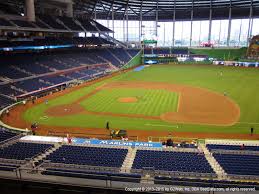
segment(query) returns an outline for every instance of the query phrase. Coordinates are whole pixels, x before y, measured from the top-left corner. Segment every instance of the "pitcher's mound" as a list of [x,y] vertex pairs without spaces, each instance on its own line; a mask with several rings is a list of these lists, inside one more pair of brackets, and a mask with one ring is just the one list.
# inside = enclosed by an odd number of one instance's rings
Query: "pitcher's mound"
[[122,97],[124,98],[119,98],[118,101],[124,103],[131,103],[136,102],[139,100],[135,97]]

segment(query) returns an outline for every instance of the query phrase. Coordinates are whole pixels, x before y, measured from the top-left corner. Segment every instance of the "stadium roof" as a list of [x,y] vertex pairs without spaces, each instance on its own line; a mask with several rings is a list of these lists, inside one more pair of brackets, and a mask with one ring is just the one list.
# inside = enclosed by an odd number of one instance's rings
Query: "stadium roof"
[[[193,9],[193,20],[204,20],[209,19],[210,9],[212,9],[212,19],[227,19],[229,16],[229,8],[232,7],[232,18],[248,18],[250,14],[250,7],[252,6],[253,17],[259,17],[259,0],[72,0],[74,3],[74,13],[77,15],[81,15],[89,17],[94,17],[96,10],[96,15],[97,19],[112,19],[112,9],[114,12],[114,19],[126,19],[127,12],[129,20],[139,20],[141,17],[141,12],[143,20],[155,20],[157,15],[159,20],[173,20],[174,10],[175,10],[176,20],[190,20],[191,16],[191,12]],[[40,12],[43,4],[49,7],[54,6],[52,7],[65,6],[61,3],[69,0],[35,0],[36,12]],[[6,0],[1,2],[0,3],[0,7],[9,8],[3,4],[9,4],[13,10],[19,10],[23,11],[24,0]]]
[[172,20],[173,16],[173,11],[176,10],[176,20],[190,20],[191,14],[191,10],[193,10],[193,19],[209,19],[210,11],[210,7],[212,10],[212,18],[215,19],[229,18],[229,7],[233,8],[232,9],[232,18],[240,18],[249,17],[250,11],[250,7],[253,7],[253,16],[259,16],[259,0],[74,0],[75,4],[74,7],[77,12],[82,12],[91,13],[96,9],[97,14],[97,18],[102,19],[112,18],[112,6],[114,11],[114,19],[122,19],[126,17],[127,9],[128,11],[128,19],[135,19],[139,20],[141,15],[141,9],[142,13],[143,20],[156,20],[156,13],[158,13],[158,20]]

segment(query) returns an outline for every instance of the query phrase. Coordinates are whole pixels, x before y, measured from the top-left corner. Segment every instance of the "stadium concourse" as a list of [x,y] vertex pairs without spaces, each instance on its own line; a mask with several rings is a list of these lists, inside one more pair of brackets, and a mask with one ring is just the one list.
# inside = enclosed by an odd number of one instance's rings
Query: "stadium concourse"
[[259,60],[258,44],[259,0],[206,0],[202,1],[136,0],[0,0],[0,187],[2,193],[104,193],[211,193],[220,194],[233,191],[244,194],[259,192],[259,159],[258,74]]

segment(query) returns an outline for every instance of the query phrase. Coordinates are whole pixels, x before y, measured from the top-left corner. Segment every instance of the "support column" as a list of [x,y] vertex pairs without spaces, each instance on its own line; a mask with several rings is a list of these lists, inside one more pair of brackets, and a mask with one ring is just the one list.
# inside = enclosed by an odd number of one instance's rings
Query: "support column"
[[192,1],[192,5],[191,16],[191,25],[190,34],[190,38],[189,47],[193,46],[192,45],[192,40],[193,26],[193,16],[194,12],[193,14],[194,10],[193,12],[194,4],[193,6],[194,2],[195,1]]
[[227,45],[229,48],[230,41],[231,31],[232,17],[232,1],[230,1],[229,13],[229,17],[228,32],[227,41]]
[[251,0],[250,10],[249,17],[249,22],[247,36],[247,46],[249,46],[249,40],[251,35],[252,29],[253,24],[252,26],[253,20],[252,21],[253,12],[253,0]]
[[141,42],[141,38],[143,33],[142,30],[142,23],[143,19],[142,14],[142,4],[141,7],[140,12],[140,16],[139,29],[139,42]]
[[66,16],[69,17],[73,17],[73,5],[72,1],[67,4],[66,12]]
[[127,35],[126,40],[128,44],[129,39],[128,32],[129,32],[128,29],[128,5],[127,7],[126,10],[127,8],[126,13],[126,22],[127,28],[126,29]]
[[114,27],[114,9],[112,4],[112,27],[113,33],[114,31],[113,36],[114,39],[114,32],[115,34]]
[[176,1],[174,1],[174,5],[173,18],[173,31],[172,44],[173,48],[175,45],[175,28],[176,14],[175,7],[176,9]]
[[241,38],[242,28],[242,18],[241,21],[239,31],[238,44],[239,47],[240,45]]
[[27,0],[25,1],[26,5],[26,16],[28,21],[35,21],[35,9],[34,0]]
[[209,19],[209,30],[208,39],[208,43],[211,43],[211,39],[212,25],[212,7],[210,8]]
[[155,28],[155,35],[158,41],[158,3],[157,5],[156,11],[156,15]]

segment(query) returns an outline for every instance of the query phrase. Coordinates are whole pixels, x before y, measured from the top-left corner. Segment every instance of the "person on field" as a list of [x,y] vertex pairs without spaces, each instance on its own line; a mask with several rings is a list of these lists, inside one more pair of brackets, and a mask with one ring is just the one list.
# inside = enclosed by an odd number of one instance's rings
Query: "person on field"
[[106,129],[109,130],[110,129],[109,126],[109,122],[110,121],[106,122]]
[[252,127],[251,126],[250,132],[251,136],[252,136],[254,132],[254,128]]

